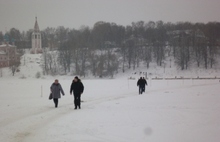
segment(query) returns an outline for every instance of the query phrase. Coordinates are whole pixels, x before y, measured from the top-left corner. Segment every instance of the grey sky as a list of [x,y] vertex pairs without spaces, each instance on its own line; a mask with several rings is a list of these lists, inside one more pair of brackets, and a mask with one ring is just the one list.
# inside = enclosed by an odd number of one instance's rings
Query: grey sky
[[31,29],[33,28],[35,20],[35,16],[37,16],[40,29],[42,30],[48,27],[52,27],[63,26],[73,29],[71,28],[79,29],[83,25],[92,27],[97,21],[113,22],[120,25],[130,25],[134,21],[138,21],[142,20],[146,22],[151,21],[149,20],[155,21],[162,20],[166,22],[191,21],[189,22],[202,22],[206,23],[210,21],[220,21],[220,0],[0,0],[0,31],[10,30],[10,28],[15,27],[21,31]]

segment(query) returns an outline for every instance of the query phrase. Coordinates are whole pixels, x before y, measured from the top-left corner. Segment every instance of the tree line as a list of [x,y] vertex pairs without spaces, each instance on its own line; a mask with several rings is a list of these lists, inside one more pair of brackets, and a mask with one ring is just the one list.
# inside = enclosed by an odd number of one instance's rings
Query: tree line
[[[192,66],[196,66],[206,69],[211,68],[218,63],[219,48],[220,42],[220,23],[218,22],[201,23],[181,22],[175,23],[159,21],[156,22],[152,21],[147,22],[141,21],[131,23],[131,25],[124,26],[113,23],[99,21],[91,28],[83,26],[79,29],[71,29],[61,26],[54,28],[49,27],[41,31],[42,39],[42,47],[49,47],[44,49],[42,67],[45,74],[64,74],[71,73],[85,76],[90,74],[101,77],[106,76],[111,76],[120,71],[124,72],[129,69],[136,69],[142,64],[146,65],[146,68],[150,68],[151,63],[155,63],[159,66],[163,66],[167,59],[168,58],[173,58],[177,67],[178,67],[182,70],[186,70]],[[19,48],[31,48],[31,37],[32,29],[22,33],[18,29],[12,28],[9,32],[5,33],[10,37],[10,41],[14,41],[16,46]],[[4,41],[4,35],[0,31],[0,41]]]

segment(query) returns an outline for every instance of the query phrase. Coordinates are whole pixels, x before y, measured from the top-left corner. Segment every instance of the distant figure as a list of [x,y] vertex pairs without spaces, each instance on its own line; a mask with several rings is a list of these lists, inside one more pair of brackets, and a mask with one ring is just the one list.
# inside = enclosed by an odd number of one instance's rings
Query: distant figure
[[50,88],[52,95],[52,96],[55,106],[56,109],[58,106],[58,99],[61,98],[61,94],[60,94],[61,92],[64,97],[65,94],[62,88],[62,87],[57,79],[56,79],[54,83],[52,84]]
[[142,94],[143,92],[143,83],[144,85],[143,80],[141,76],[137,83],[137,86],[139,86],[139,94]]
[[143,89],[143,92],[145,92],[145,87],[147,84],[147,82],[145,78],[143,76],[143,87],[142,85]]
[[76,110],[78,105],[79,109],[81,109],[81,94],[83,93],[84,89],[84,87],[80,79],[76,76],[73,81],[70,88],[70,94],[71,96],[73,91],[74,99],[75,108]]

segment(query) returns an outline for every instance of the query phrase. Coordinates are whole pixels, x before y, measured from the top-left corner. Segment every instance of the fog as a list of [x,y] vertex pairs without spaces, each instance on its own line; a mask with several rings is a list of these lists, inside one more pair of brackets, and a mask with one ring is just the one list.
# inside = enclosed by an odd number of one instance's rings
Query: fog
[[220,1],[216,0],[206,1],[208,0],[165,0],[119,0],[73,0],[52,0],[48,1],[42,0],[15,0],[17,1],[0,0],[0,31],[4,32],[9,30],[14,27],[22,31],[25,31],[33,28],[36,15],[38,17],[38,21],[41,31],[47,27],[52,27],[63,26],[71,28],[79,29],[83,25],[92,27],[97,21],[113,22],[120,25],[128,25],[132,22],[136,22],[142,20],[147,22],[151,20],[154,21],[162,20],[165,22],[175,22],[182,21],[199,22],[220,21],[220,18],[218,14],[220,11],[219,7]]

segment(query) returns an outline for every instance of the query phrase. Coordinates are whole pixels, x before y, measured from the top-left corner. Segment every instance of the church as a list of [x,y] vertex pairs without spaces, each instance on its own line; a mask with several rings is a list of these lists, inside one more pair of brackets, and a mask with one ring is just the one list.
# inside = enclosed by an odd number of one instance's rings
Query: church
[[32,36],[31,39],[32,43],[31,41],[32,44],[31,53],[34,54],[42,53],[42,48],[41,35],[39,27],[37,20],[37,16],[36,18],[33,32],[31,36]]

